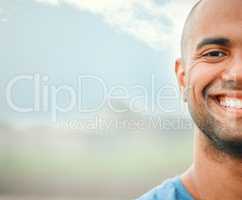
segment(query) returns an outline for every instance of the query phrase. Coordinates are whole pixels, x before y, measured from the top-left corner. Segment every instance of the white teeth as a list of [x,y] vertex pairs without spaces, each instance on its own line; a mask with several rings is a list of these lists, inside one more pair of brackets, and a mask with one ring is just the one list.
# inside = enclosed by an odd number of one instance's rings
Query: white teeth
[[220,100],[220,104],[223,106],[232,108],[241,109],[242,109],[242,99],[235,98],[231,98],[225,97],[226,98],[221,98]]

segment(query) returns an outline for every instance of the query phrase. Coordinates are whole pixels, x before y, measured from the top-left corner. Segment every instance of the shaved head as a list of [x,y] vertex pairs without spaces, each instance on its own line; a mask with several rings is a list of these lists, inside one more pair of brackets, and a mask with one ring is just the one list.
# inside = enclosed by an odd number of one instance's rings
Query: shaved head
[[206,148],[216,149],[216,151],[224,153],[237,158],[242,158],[242,117],[241,104],[239,108],[235,106],[235,101],[241,102],[242,98],[242,42],[242,0],[200,0],[192,9],[187,18],[184,26],[182,38],[182,60],[177,58],[176,67],[176,72],[181,90],[185,95],[189,111],[197,127],[199,132],[206,136],[207,144]]
[[[230,6],[229,5],[225,6],[226,3],[231,1],[220,0],[222,1],[214,0],[215,1],[206,0],[198,0],[198,2],[194,5],[186,19],[183,29],[182,33],[181,44],[181,54],[183,63],[186,63],[187,57],[188,52],[187,52],[189,44],[194,33],[198,32],[198,28],[200,30],[203,19],[206,19],[208,23],[212,20],[208,18],[210,17],[208,16],[214,16],[214,9],[220,7],[218,8],[220,9],[219,13],[217,9],[216,9],[216,13],[221,14],[226,8],[231,10]],[[232,0],[239,6],[242,4],[241,0]],[[228,13],[228,17],[232,14],[230,10],[230,13]],[[202,25],[204,29],[206,26]]]
[[189,34],[192,30],[193,24],[193,19],[195,15],[196,11],[198,8],[200,4],[203,0],[199,0],[193,7],[190,12],[187,18],[186,19],[183,29],[181,41],[181,50],[182,60],[185,61],[186,53],[186,49],[187,39],[189,38]]

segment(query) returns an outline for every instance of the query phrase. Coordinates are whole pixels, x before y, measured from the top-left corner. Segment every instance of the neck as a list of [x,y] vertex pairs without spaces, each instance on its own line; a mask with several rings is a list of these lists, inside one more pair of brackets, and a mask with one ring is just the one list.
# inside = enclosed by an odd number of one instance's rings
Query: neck
[[212,200],[216,199],[225,200],[231,199],[236,200],[241,200],[242,198],[241,187],[242,189],[242,160],[236,159],[224,153],[217,151],[209,142],[206,136],[197,129],[195,133],[194,144],[195,142],[194,161],[192,167],[182,176],[182,180],[184,184],[187,188],[189,192],[193,195],[195,199],[200,200]]

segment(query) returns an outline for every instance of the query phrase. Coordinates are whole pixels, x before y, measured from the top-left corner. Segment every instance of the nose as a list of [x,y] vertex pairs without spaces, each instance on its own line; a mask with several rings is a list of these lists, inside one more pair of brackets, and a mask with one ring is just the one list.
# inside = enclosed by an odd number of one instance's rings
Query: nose
[[236,56],[226,69],[222,75],[222,79],[225,81],[229,81],[238,82],[242,83],[242,53],[239,54],[241,55]]

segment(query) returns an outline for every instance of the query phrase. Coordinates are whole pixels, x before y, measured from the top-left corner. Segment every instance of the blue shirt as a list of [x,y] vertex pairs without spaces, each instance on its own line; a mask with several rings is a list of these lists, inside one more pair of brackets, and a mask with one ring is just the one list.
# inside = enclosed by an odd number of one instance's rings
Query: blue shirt
[[194,200],[191,195],[186,189],[182,183],[180,177],[176,177],[167,180],[159,186],[153,189],[149,192],[145,194],[141,197],[135,200]]

